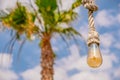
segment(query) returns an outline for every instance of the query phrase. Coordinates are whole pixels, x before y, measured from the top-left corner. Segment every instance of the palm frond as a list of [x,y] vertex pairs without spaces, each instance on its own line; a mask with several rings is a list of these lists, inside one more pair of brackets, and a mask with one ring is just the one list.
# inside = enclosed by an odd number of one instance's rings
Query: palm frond
[[13,35],[6,45],[5,46],[3,50],[3,51],[7,51],[6,52],[11,54],[13,50],[14,45],[17,39],[16,40],[16,35]]
[[41,15],[43,19],[45,27],[44,25],[45,28],[47,24],[48,26],[49,24],[49,26],[54,24],[55,23],[54,14],[54,13],[58,6],[57,7],[57,3],[56,0],[36,0],[35,2],[38,8],[39,12]]
[[20,58],[21,52],[24,45],[26,41],[26,39],[22,39],[24,40],[22,41],[18,51],[17,57],[18,61]]
[[51,12],[52,12],[57,8],[57,4],[56,0],[36,0],[36,3],[38,7],[40,12],[42,13],[42,11]]
[[[78,14],[71,9],[69,11],[59,12],[61,13],[56,15],[59,16],[54,18],[57,20],[57,22],[61,22],[59,23],[64,22],[69,23],[74,20],[76,19]],[[57,18],[58,19],[56,19],[56,18]]]
[[82,1],[83,0],[76,0],[72,5],[72,9],[74,9],[80,6]]
[[81,36],[81,34],[72,27],[65,28],[61,27],[55,27],[53,30],[53,32],[63,34],[69,37],[73,35],[70,34],[77,35]]
[[62,34],[60,34],[60,36],[65,44],[66,44],[68,52],[71,53],[69,49],[71,45],[69,43],[67,38],[66,40],[66,37]]
[[37,26],[36,27],[34,23],[35,19],[35,14],[31,13],[27,10],[25,6],[23,6],[19,3],[17,3],[17,7],[6,17],[2,18],[2,21],[4,25],[9,27],[10,28],[14,28],[12,29],[16,30],[17,33],[21,35],[21,34],[25,33],[27,38],[30,38],[32,34],[37,33],[39,28]]

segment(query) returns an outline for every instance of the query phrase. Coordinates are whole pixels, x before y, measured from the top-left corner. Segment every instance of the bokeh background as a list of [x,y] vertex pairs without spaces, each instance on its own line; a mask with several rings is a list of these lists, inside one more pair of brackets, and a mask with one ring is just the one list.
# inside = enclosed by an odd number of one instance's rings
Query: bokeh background
[[[55,65],[54,63],[55,73],[54,80],[120,80],[120,0],[96,0],[96,4],[100,7],[98,11],[94,13],[95,21],[95,25],[97,30],[100,34],[101,46],[100,44],[101,51],[103,58],[103,63],[100,68],[94,69],[89,67],[86,62],[87,54],[87,46],[82,38],[77,38],[76,41],[72,40],[69,40],[69,46],[68,46],[63,42],[61,38],[56,35],[51,41],[53,46],[54,51],[56,54]],[[12,54],[5,51],[5,46],[10,39],[11,38],[9,30],[1,31],[2,26],[0,22],[0,80],[40,80],[40,69],[41,71],[40,64],[40,50],[38,45],[39,41],[40,40],[36,39],[33,41],[26,41],[22,49],[22,51],[20,55],[20,59],[17,58],[18,51],[19,45],[20,47],[21,42],[19,41],[15,43],[15,47],[13,48],[13,52]],[[86,40],[87,39],[88,29],[88,16],[87,11],[83,6],[79,6],[75,11],[77,11],[79,15],[77,20],[76,20],[72,23],[75,27],[75,29],[79,31],[83,36]],[[5,10],[7,8],[14,8],[15,6],[16,0],[0,0],[0,8],[1,10]],[[65,10],[69,9],[74,0],[61,0],[63,5],[64,6],[60,9],[65,9]],[[24,2],[29,3],[29,0],[18,0],[20,1],[24,3]],[[76,43],[77,40],[77,45]]]

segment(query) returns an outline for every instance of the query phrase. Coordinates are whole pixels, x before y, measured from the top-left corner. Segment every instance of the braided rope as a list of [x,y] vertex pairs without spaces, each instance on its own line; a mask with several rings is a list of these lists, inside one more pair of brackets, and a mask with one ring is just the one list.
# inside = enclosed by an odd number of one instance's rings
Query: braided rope
[[98,7],[95,5],[94,0],[82,0],[82,3],[85,8],[89,10],[88,13],[88,18],[90,31],[94,31],[93,30],[95,31],[94,21],[93,12],[98,10]]
[[97,4],[96,6],[94,0],[82,0],[82,3],[85,8],[91,11],[97,11],[98,9]]
[[85,8],[88,9],[88,17],[89,25],[89,29],[90,31],[88,36],[88,40],[87,44],[89,45],[94,42],[98,44],[99,44],[100,40],[99,42],[99,36],[95,29],[94,21],[93,12],[98,10],[98,7],[95,5],[94,0],[82,0],[82,3]]
[[95,31],[95,27],[94,23],[93,12],[92,11],[88,11],[88,17],[89,15],[88,19],[89,23],[89,28],[90,32],[93,31]]

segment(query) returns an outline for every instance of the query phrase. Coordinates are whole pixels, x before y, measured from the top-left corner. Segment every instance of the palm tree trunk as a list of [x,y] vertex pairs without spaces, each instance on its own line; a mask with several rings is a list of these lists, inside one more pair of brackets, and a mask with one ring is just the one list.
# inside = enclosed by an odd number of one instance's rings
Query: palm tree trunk
[[54,57],[53,51],[51,46],[50,39],[49,35],[44,35],[44,36],[41,41],[42,41],[40,46],[41,48],[41,65],[42,69],[41,74],[42,78],[41,76],[41,80],[53,80],[54,71],[53,71]]

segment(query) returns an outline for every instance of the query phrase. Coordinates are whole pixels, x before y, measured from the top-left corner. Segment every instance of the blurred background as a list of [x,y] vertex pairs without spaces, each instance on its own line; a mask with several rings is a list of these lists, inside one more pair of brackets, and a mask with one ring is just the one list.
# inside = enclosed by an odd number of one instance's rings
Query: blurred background
[[[103,58],[103,64],[98,68],[93,69],[88,66],[86,60],[88,51],[87,46],[85,43],[86,38],[87,40],[88,30],[88,14],[86,9],[82,6],[78,7],[75,11],[79,13],[79,18],[72,23],[72,25],[74,25],[76,30],[80,32],[83,36],[85,40],[81,39],[83,38],[76,38],[77,44],[73,40],[69,40],[69,46],[68,46],[63,42],[61,38],[56,35],[56,37],[51,40],[54,52],[55,52],[56,56],[54,67],[55,69],[55,77],[54,75],[55,80],[120,80],[120,29],[120,1],[118,0],[96,0],[96,4],[98,5],[99,9],[98,11],[94,13],[95,23],[96,28],[100,35],[101,44],[100,45],[101,51]],[[20,41],[15,43],[15,47],[13,48],[13,52],[12,54],[7,52],[5,48],[5,45],[10,41],[11,37],[10,32],[7,30],[3,31],[1,30],[2,26],[0,22],[0,80],[40,80],[40,69],[41,71],[40,64],[40,51],[38,43],[39,43],[39,40],[35,39],[34,41],[26,41],[22,49],[19,60],[17,56],[18,52],[18,47],[19,47],[21,43]],[[4,10],[7,8],[14,8],[15,6],[16,0],[0,0],[0,10]],[[65,10],[69,9],[74,0],[61,0],[63,5],[62,9],[66,9]],[[29,0],[21,0],[19,1],[23,2],[29,3]]]

